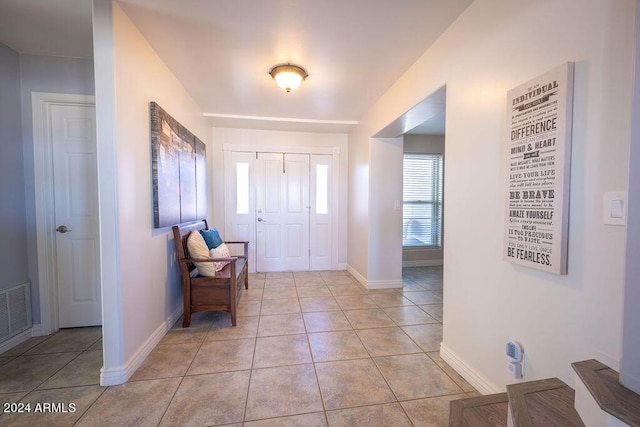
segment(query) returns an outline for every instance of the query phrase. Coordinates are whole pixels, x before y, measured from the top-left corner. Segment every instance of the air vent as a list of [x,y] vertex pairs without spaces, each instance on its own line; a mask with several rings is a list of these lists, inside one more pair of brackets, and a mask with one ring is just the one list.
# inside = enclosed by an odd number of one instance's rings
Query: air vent
[[0,291],[0,343],[7,340],[27,329],[32,326],[31,321],[30,287],[28,282],[15,287]]

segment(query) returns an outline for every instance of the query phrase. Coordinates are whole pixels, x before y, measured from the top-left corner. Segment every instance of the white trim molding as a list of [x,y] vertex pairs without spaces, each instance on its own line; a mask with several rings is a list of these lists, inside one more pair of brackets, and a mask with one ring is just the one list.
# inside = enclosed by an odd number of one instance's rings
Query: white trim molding
[[359,121],[337,120],[322,120],[316,119],[294,118],[267,116],[258,116],[240,115],[230,114],[208,113],[204,112],[202,116],[216,118],[238,119],[242,120],[265,121],[297,123],[318,124],[341,125],[357,125]]
[[125,383],[136,371],[142,364],[146,358],[172,327],[183,313],[183,307],[181,303],[176,310],[163,322],[157,328],[125,363],[124,365],[112,368],[101,368],[100,373],[100,386],[111,386]]
[[492,383],[484,376],[478,372],[449,347],[443,341],[440,346],[440,357],[446,362],[459,374],[477,390],[484,395],[488,394],[501,393],[505,391],[503,388],[499,387]]
[[371,290],[372,289],[395,289],[403,287],[403,280],[378,280],[376,281],[367,281],[366,288]]
[[351,265],[347,264],[346,267],[347,272],[357,280],[360,284],[366,288],[367,286],[367,281],[365,277],[363,276],[354,268]]
[[51,107],[55,105],[95,105],[95,97],[87,95],[64,94],[32,92],[34,169],[37,254],[39,293],[40,301],[41,335],[48,335],[58,330],[57,295],[57,268],[55,262],[55,244],[53,162],[53,151],[50,130],[47,125],[50,121]]
[[31,338],[31,337],[35,335],[32,334],[33,326],[12,337],[0,343],[0,355],[5,352],[15,347]]
[[402,267],[414,267],[435,266],[442,266],[443,264],[443,260],[441,259],[437,259],[435,260],[425,260],[403,261],[402,263]]
[[262,146],[256,145],[234,144],[225,143],[223,146],[223,152],[240,152],[263,153],[276,153],[299,154],[317,154],[340,155],[340,147],[324,147],[302,146]]
[[31,335],[32,337],[43,336],[48,335],[43,332],[41,324],[33,324],[31,330]]
[[349,274],[350,274],[363,286],[367,289],[395,289],[403,287],[403,280],[368,280],[350,265],[347,265],[346,268]]
[[41,324],[33,324],[31,327],[14,336],[7,340],[0,343],[0,355],[9,350],[17,346],[33,337],[49,335],[42,333]]

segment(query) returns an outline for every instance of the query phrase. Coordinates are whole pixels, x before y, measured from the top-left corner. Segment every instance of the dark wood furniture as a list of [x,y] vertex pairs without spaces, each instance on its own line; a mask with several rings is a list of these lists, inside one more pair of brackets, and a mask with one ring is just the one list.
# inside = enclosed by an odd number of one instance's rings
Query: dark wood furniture
[[632,427],[636,427],[640,426],[640,395],[620,384],[619,379],[619,373],[602,363],[594,359],[572,363],[572,366],[595,400],[602,410]]
[[565,383],[557,378],[549,378],[540,380],[510,384],[506,386],[514,426],[525,427],[586,427],[575,408],[575,391]]
[[454,400],[450,402],[449,427],[461,427],[465,426],[486,427],[507,426],[508,418],[508,398],[507,393],[501,393]]
[[[224,242],[228,245],[240,244],[244,245],[244,255],[225,258],[192,259],[189,254],[187,246],[187,238],[192,231],[208,229],[207,220],[202,220],[195,223],[181,226],[173,226],[174,242],[182,279],[184,304],[183,327],[189,327],[192,313],[203,311],[225,311],[230,312],[232,325],[236,327],[236,307],[241,295],[243,283],[245,289],[248,289],[248,242]],[[230,261],[225,267],[216,273],[215,277],[200,276],[192,262],[209,262]]]

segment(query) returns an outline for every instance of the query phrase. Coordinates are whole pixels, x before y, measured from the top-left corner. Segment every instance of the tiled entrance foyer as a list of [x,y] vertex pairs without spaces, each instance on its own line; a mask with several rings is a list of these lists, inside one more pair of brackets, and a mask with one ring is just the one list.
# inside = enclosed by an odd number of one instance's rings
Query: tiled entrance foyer
[[404,426],[444,426],[447,422],[449,400],[475,394],[473,388],[445,364],[438,355],[442,331],[442,268],[421,267],[404,269],[404,289],[398,290],[366,291],[345,272],[319,272],[253,274],[239,305],[238,327],[230,328],[229,314],[217,312],[196,314],[189,329],[181,329],[181,321],[167,334],[127,384],[106,388],[99,387],[96,360],[100,331],[93,328],[64,330],[49,338],[35,338],[0,356],[0,401],[75,403],[76,412],[63,414],[0,415],[0,425],[40,425],[45,421],[54,425],[161,425],[330,426]]

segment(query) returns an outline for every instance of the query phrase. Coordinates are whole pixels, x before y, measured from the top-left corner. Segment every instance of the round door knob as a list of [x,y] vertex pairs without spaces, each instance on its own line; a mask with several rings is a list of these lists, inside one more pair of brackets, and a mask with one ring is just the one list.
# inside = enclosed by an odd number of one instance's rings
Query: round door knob
[[69,232],[73,230],[67,228],[65,225],[62,225],[58,227],[57,226],[56,231],[63,234]]
[[259,217],[258,219],[257,217],[257,221],[260,222],[266,222],[266,221]]

